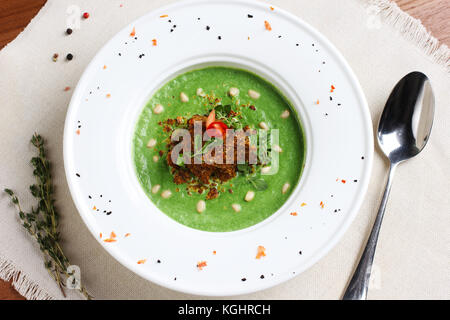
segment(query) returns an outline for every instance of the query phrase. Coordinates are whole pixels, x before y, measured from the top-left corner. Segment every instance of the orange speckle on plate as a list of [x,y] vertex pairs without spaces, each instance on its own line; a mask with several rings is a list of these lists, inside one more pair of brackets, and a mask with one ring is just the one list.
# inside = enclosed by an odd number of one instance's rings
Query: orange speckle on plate
[[298,212],[291,212],[290,215],[295,216],[299,215],[296,213]]
[[273,11],[274,9],[274,7],[270,6],[270,10]]
[[200,271],[201,270],[205,267],[207,266],[207,262],[206,261],[202,261],[197,263],[197,267]]
[[131,37],[134,37],[136,33],[135,28],[134,26],[130,34]]
[[152,39],[152,42],[153,46],[157,46],[157,39]]
[[111,94],[109,93],[105,95],[107,96],[105,97],[110,98],[111,96]]
[[104,64],[103,69],[107,69],[107,66],[105,65]]
[[64,91],[68,91],[72,88],[70,86],[66,86],[64,89]]
[[269,22],[268,21],[264,21],[265,29],[269,31],[273,30],[272,29],[272,28]]
[[316,99],[318,100],[314,103],[317,105],[321,104],[320,103],[319,99]]
[[217,255],[215,254],[217,253],[214,249],[213,254],[213,255]]
[[331,92],[332,93],[335,89],[334,85],[331,85],[330,93]]
[[169,16],[166,14],[162,15],[161,14],[160,18],[165,18]]
[[265,257],[266,255],[265,250],[266,250],[264,246],[258,246],[257,251],[256,259],[260,259],[261,257]]
[[141,259],[143,260],[139,260],[138,259],[137,264],[143,264],[148,260],[146,259]]
[[116,238],[116,235],[113,230],[110,235],[110,238]]
[[100,240],[102,237],[102,233],[99,234]]
[[107,243],[112,243],[118,241],[115,239],[107,238],[109,239],[102,240]]
[[301,202],[301,207],[303,207],[307,205],[307,204],[303,202],[302,204]]
[[346,183],[346,180],[345,181],[344,179],[340,181],[344,184]]
[[250,40],[250,36],[248,36],[248,40]]
[[123,236],[126,237],[128,237],[132,234],[128,233],[127,233]]
[[78,128],[76,131],[77,136],[78,135],[80,135],[80,130]]
[[322,200],[320,203],[320,207],[323,209],[325,205],[324,204]]
[[96,210],[97,209],[96,206],[93,206],[93,210]]

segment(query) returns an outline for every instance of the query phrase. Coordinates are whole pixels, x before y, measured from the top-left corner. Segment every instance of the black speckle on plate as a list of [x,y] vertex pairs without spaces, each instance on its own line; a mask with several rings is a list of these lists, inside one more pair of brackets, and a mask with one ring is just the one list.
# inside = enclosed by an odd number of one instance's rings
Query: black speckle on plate
[[78,173],[75,174],[77,175],[75,176],[80,177],[80,174]]
[[245,282],[247,279],[246,278],[242,278],[241,281]]

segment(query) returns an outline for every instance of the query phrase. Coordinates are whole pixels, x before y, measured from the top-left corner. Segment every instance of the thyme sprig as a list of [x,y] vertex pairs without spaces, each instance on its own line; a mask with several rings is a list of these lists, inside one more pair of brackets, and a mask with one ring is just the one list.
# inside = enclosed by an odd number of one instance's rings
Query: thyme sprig
[[[48,272],[57,283],[64,297],[67,297],[64,291],[67,279],[75,274],[72,272],[67,272],[68,268],[71,264],[60,246],[60,234],[58,230],[59,220],[59,216],[54,204],[54,190],[51,173],[51,165],[46,156],[46,151],[44,145],[44,140],[39,134],[34,134],[31,140],[32,145],[38,150],[37,155],[31,159],[31,164],[33,168],[33,173],[37,182],[29,187],[31,193],[37,202],[36,207],[31,207],[31,211],[27,213],[22,208],[19,200],[15,193],[10,189],[3,189],[11,198],[11,202],[17,207],[20,220],[22,225],[27,231],[37,242],[44,257],[44,265]],[[89,300],[93,298],[82,284],[80,284],[78,291]],[[77,281],[74,277],[72,281]]]

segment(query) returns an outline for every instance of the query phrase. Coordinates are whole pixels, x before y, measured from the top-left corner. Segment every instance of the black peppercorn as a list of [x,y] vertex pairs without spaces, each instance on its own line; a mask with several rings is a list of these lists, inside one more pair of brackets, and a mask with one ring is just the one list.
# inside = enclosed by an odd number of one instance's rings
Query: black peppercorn
[[71,60],[73,59],[73,55],[70,53],[68,53],[66,57],[66,59],[70,61]]
[[66,33],[67,34],[69,35],[72,34],[73,30],[71,28],[67,28]]

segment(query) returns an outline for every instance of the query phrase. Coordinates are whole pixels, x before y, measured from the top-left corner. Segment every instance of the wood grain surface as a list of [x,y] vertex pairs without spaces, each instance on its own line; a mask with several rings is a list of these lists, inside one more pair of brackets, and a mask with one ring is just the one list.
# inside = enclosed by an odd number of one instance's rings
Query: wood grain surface
[[[414,17],[420,19],[425,26],[432,32],[432,34],[442,42],[450,46],[450,0],[395,0],[400,7]],[[27,25],[30,21],[37,13],[41,7],[45,4],[46,0],[0,0],[0,48],[2,48],[16,37]],[[23,300],[24,298],[13,289],[10,283],[6,282],[0,280],[0,300]]]

